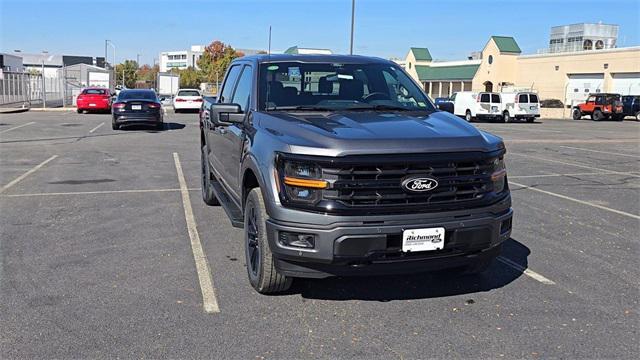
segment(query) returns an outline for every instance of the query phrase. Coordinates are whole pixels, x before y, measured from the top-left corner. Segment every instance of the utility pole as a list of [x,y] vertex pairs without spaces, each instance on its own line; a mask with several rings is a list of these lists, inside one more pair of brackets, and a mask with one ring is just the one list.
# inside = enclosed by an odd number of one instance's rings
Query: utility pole
[[140,54],[137,54],[136,57],[136,64],[139,69],[140,67]]
[[353,46],[354,34],[354,30],[355,10],[355,0],[352,0],[352,6],[351,23],[351,27],[350,46],[350,55],[353,55]]

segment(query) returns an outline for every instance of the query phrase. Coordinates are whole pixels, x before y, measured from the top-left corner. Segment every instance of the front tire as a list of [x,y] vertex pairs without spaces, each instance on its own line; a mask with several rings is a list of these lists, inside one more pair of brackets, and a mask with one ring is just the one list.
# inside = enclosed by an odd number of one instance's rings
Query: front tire
[[211,182],[211,173],[209,169],[208,159],[206,154],[207,148],[205,144],[201,150],[201,182],[202,196],[203,200],[207,205],[214,206],[219,204],[219,203],[213,191],[213,188]]
[[576,107],[573,111],[572,116],[574,120],[580,120],[582,117],[583,116],[581,110],[577,108]]
[[471,114],[470,110],[467,110],[465,114],[465,120],[468,122],[472,122],[473,120],[472,114]]
[[278,273],[267,238],[266,224],[267,216],[264,202],[260,188],[253,188],[248,194],[245,206],[244,226],[246,265],[250,283],[255,290],[262,294],[266,294],[282,292],[288,290],[292,283],[292,278]]
[[510,115],[508,111],[505,111],[503,114],[502,118],[503,122],[507,123],[511,121]]

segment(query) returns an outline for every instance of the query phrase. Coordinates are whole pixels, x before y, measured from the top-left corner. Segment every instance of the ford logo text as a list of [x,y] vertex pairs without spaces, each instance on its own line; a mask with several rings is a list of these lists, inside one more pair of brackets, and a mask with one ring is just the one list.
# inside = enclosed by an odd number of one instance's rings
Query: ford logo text
[[417,192],[423,192],[430,191],[434,189],[438,186],[438,181],[432,178],[424,177],[420,177],[416,178],[411,178],[407,179],[402,182],[402,187],[408,191]]

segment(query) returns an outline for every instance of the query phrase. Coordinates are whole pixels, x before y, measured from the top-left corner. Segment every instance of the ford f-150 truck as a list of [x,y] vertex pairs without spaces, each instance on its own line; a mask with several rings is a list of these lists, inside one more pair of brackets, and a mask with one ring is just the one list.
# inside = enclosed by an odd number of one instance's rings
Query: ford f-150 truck
[[474,274],[485,270],[501,250],[502,243],[510,237],[512,221],[511,201],[504,160],[505,146],[501,138],[480,130],[451,114],[437,110],[416,82],[392,62],[371,57],[332,55],[258,55],[234,60],[228,70],[217,100],[210,108],[209,116],[201,118],[202,197],[208,205],[222,205],[234,226],[243,228],[247,270],[250,283],[260,294],[286,291],[295,277],[320,278],[330,276],[389,274],[451,269],[463,274]]

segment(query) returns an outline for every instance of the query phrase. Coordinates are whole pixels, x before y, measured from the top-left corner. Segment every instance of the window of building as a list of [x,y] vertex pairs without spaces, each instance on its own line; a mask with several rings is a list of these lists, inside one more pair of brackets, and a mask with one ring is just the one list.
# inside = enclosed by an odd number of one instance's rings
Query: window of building
[[583,49],[586,50],[592,50],[593,48],[593,42],[590,40],[588,39],[584,41],[583,45]]
[[493,56],[491,55],[489,55],[488,59],[488,63],[491,64],[493,63]]

